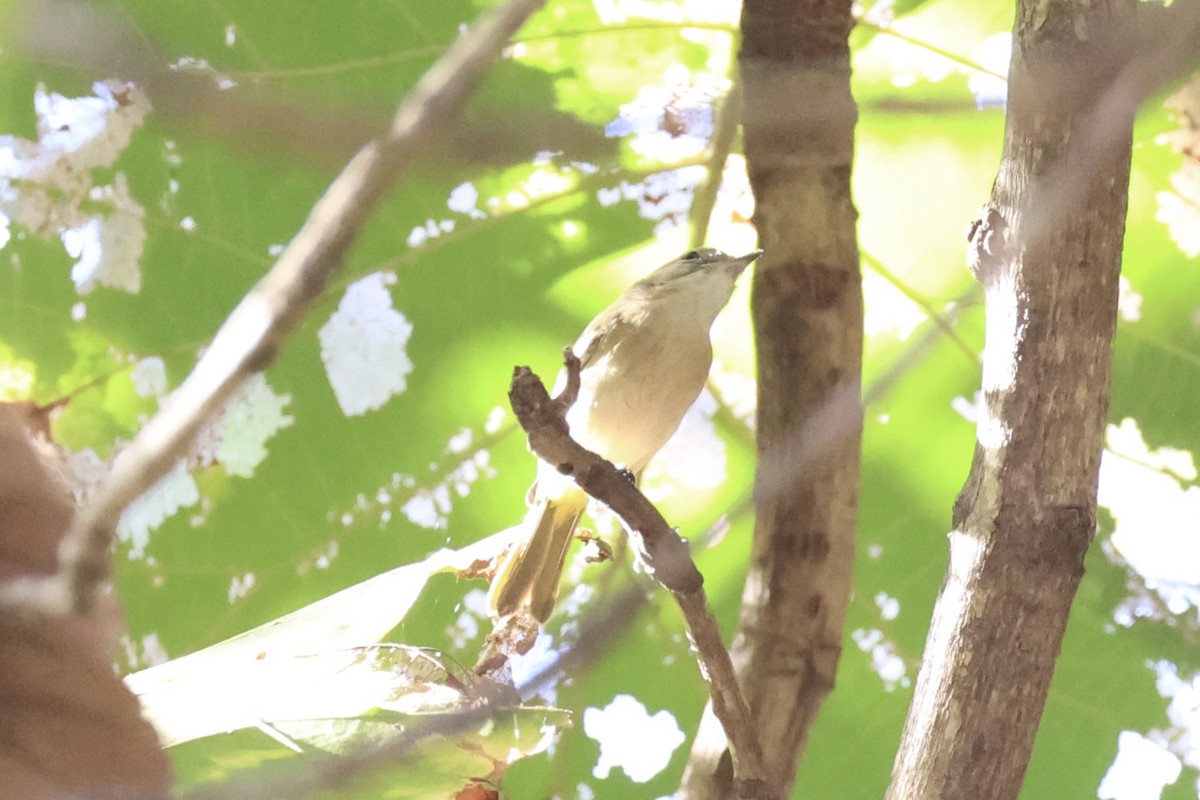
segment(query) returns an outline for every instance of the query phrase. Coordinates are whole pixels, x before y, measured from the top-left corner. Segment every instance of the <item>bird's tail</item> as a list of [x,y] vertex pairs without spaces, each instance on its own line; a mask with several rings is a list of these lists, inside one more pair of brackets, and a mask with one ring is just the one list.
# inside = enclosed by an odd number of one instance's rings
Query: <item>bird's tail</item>
[[524,608],[540,622],[545,622],[551,614],[557,598],[559,584],[569,546],[577,524],[587,505],[587,494],[573,489],[560,497],[538,499],[529,510],[522,525],[524,535],[508,552],[501,556],[488,596],[488,604],[491,615],[498,618]]

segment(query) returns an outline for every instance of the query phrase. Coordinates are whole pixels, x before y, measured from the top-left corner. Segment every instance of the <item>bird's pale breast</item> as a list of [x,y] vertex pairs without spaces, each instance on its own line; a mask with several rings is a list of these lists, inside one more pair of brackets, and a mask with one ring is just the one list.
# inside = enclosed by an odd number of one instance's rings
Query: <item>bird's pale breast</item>
[[673,335],[663,336],[642,328],[636,328],[608,353],[582,372],[580,397],[568,416],[572,433],[580,443],[616,463],[638,472],[672,435],[703,387],[711,364],[711,348],[707,330],[676,330]]

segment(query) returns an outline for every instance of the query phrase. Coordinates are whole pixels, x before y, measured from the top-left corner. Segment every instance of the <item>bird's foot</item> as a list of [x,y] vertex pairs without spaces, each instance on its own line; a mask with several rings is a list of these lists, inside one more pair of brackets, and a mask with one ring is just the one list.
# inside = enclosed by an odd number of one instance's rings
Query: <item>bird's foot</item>
[[611,546],[593,531],[579,527],[575,533],[575,538],[585,544],[595,544],[596,553],[586,553],[584,557],[587,564],[600,563],[613,560],[613,550]]

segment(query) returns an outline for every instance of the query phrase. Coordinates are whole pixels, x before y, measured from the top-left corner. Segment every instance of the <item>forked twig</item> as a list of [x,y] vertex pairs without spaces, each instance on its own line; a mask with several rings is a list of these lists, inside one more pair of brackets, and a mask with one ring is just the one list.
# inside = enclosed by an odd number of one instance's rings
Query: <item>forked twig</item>
[[109,476],[94,497],[79,511],[61,546],[59,574],[50,586],[9,587],[4,598],[10,603],[51,611],[87,611],[110,573],[109,550],[120,514],[133,500],[148,489],[186,453],[199,429],[242,388],[249,378],[269,365],[305,316],[361,230],[368,217],[400,173],[422,153],[455,116],[475,83],[497,59],[506,43],[543,0],[514,0],[487,13],[425,74],[399,106],[386,135],[362,148],[333,182],[269,273],[247,294],[223,324],[192,372],[162,409],[118,457]]
[[714,713],[722,724],[733,750],[736,793],[738,798],[775,798],[766,779],[761,747],[731,661],[703,589],[703,578],[691,558],[687,542],[672,529],[657,509],[617,466],[579,445],[570,437],[564,416],[574,398],[570,387],[578,387],[580,366],[578,358],[568,349],[564,354],[568,389],[552,400],[539,377],[527,367],[516,367],[509,394],[515,416],[528,435],[530,448],[540,458],[570,475],[585,492],[604,503],[621,517],[642,560],[650,572],[676,599],[693,640],[701,671],[710,684]]

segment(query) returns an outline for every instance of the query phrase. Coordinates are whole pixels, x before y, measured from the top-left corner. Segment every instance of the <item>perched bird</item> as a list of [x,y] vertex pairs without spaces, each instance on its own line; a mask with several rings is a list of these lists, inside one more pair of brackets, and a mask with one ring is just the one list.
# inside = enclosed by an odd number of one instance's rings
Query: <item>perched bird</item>
[[[761,249],[737,258],[710,248],[689,251],[636,283],[588,325],[572,348],[581,361],[581,389],[567,416],[570,434],[579,444],[637,475],[670,438],[706,383],[712,359],[710,327],[731,296],[735,280],[761,253]],[[522,537],[500,558],[488,597],[490,614],[497,619],[522,609],[542,623],[551,615],[573,532],[588,503],[588,496],[570,477],[559,474],[553,466],[539,461],[537,478],[528,495],[529,510],[522,524]]]

